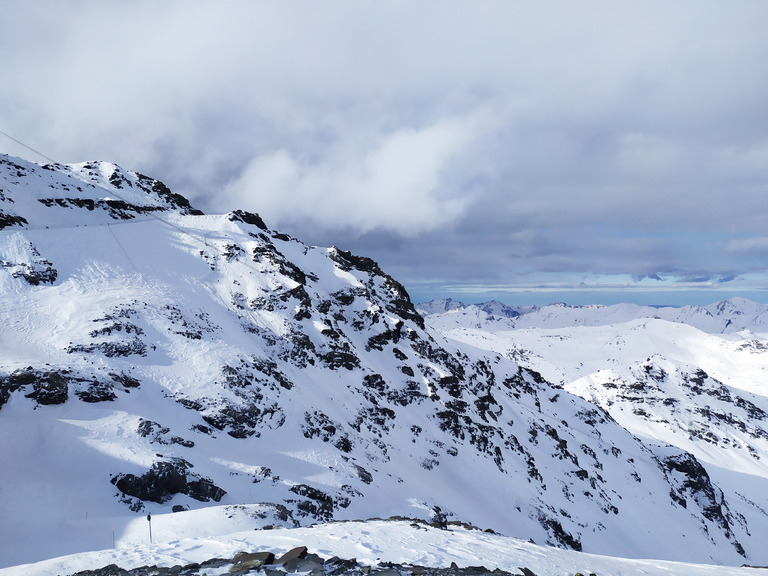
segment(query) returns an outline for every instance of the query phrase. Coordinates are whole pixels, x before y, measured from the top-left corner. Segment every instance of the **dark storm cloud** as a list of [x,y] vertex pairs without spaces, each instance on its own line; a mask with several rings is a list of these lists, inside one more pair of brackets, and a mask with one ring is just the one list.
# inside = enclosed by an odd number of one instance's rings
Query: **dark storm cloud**
[[[768,39],[764,32],[768,9],[764,3],[668,2],[559,2],[542,6],[519,2],[202,2],[40,2],[6,6],[0,24],[0,48],[4,69],[0,93],[0,128],[63,162],[105,158],[158,177],[211,213],[243,207],[261,213],[268,223],[314,244],[339,245],[373,256],[421,297],[488,293],[525,294],[538,290],[682,289],[766,290],[768,195]],[[8,141],[7,152],[31,156]]]

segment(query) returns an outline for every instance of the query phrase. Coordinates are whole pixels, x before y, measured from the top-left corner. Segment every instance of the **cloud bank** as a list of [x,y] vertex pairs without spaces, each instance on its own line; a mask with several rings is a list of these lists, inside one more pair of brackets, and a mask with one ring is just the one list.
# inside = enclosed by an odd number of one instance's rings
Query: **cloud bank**
[[293,222],[310,221],[319,226],[345,229],[365,233],[378,229],[388,230],[410,238],[458,219],[471,200],[458,189],[456,180],[467,176],[451,173],[450,164],[464,150],[476,131],[470,121],[449,119],[421,130],[401,129],[371,144],[371,149],[350,149],[345,146],[326,154],[318,164],[298,159],[285,149],[256,157],[249,162],[236,179],[224,188],[225,200],[231,204],[269,213],[276,221]]
[[[43,1],[8,5],[0,22],[0,55],[5,66],[0,91],[0,129],[63,162],[102,158],[157,176],[209,213],[244,208],[259,212],[269,224],[315,244],[334,244],[373,256],[405,283],[415,297],[503,294],[510,303],[593,292],[603,299],[610,289],[627,298],[690,298],[698,290],[705,302],[739,292],[759,297],[768,287],[764,239],[768,216],[768,74],[766,70],[768,6],[760,2],[555,2],[547,5],[487,0],[476,2],[285,2],[189,1],[110,3],[80,0],[66,3]],[[3,151],[32,158],[32,153],[4,140]]]

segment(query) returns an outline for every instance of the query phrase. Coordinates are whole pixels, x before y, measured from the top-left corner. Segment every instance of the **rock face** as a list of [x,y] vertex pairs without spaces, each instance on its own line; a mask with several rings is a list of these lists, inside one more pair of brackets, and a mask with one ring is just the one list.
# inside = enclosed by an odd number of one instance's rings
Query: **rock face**
[[84,402],[93,403],[116,400],[115,387],[121,388],[126,391],[130,388],[135,388],[139,386],[138,381],[124,374],[108,373],[101,381],[96,377],[90,376],[65,368],[51,371],[50,367],[38,369],[29,366],[25,368],[20,368],[5,376],[0,376],[0,409],[9,399],[11,393],[20,390],[25,392],[25,397],[34,400],[40,405],[62,404],[68,400],[71,387],[75,395]]
[[[705,482],[692,455],[665,450],[628,432],[605,410],[502,355],[451,344],[423,323],[404,287],[370,259],[336,248],[314,248],[269,228],[258,215],[241,211],[205,217],[159,182],[107,163],[39,166],[7,158],[0,163],[3,213],[10,224],[0,230],[0,287],[6,304],[0,312],[8,344],[0,352],[0,443],[11,437],[25,451],[39,453],[51,478],[62,474],[90,487],[68,503],[43,502],[63,517],[98,508],[113,516],[204,505],[263,502],[288,526],[332,519],[421,514],[491,526],[507,534],[590,552],[686,559],[686,550],[695,550],[695,560],[737,561],[764,550],[713,481]],[[56,438],[69,438],[72,450],[16,432],[18,422],[35,422]],[[58,273],[48,281],[31,284],[19,271],[45,261]],[[17,516],[11,489],[0,496]],[[628,526],[643,537],[620,539]],[[13,542],[13,534],[0,533],[0,542]],[[515,311],[493,307],[508,319]],[[43,485],[40,498],[56,491]]]
[[198,501],[203,502],[213,501],[219,502],[226,492],[217,486],[208,478],[201,477],[191,472],[192,464],[182,459],[175,458],[169,461],[154,462],[150,470],[140,476],[129,474],[119,474],[111,479],[111,483],[116,486],[124,496],[136,499],[127,501],[135,512],[143,509],[143,505],[136,500],[153,502],[162,504],[172,499],[175,494],[185,494]]

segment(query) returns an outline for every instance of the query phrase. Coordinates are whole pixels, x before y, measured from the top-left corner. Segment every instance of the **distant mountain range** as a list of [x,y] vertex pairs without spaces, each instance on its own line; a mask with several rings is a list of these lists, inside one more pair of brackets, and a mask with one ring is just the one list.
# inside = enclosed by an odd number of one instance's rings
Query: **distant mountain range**
[[5,465],[0,470],[0,560],[5,566],[109,545],[106,534],[123,531],[138,516],[207,507],[248,505],[253,527],[303,525],[327,520],[398,516],[460,521],[541,543],[601,554],[724,563],[768,563],[762,535],[768,533],[765,506],[766,400],[759,387],[765,339],[742,330],[760,330],[764,313],[759,305],[736,300],[710,308],[652,309],[656,319],[631,306],[512,308],[496,303],[466,308],[444,300],[415,308],[403,286],[372,260],[340,249],[309,246],[267,226],[257,214],[240,211],[206,216],[157,180],[105,162],[40,165],[0,155],[0,451]]
[[747,330],[758,332],[768,331],[768,305],[756,303],[742,298],[733,298],[705,306],[660,307],[629,304],[605,305],[571,305],[556,303],[544,306],[514,307],[494,300],[479,304],[466,305],[456,300],[444,299],[416,304],[421,314],[433,316],[432,324],[446,329],[455,326],[475,326],[494,331],[506,329],[512,330],[527,328],[562,328],[574,326],[597,326],[621,323],[637,319],[658,319],[690,325],[708,333],[731,333]]

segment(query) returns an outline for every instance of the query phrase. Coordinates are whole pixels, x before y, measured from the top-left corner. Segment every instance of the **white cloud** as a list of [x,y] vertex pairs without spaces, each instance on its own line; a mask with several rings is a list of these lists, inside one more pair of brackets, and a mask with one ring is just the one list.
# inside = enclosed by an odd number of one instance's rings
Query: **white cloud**
[[653,0],[645,2],[555,1],[546,5],[498,0],[446,4],[444,0],[310,3],[292,0],[271,3],[191,0],[116,2],[8,2],[0,22],[0,51],[4,64],[0,93],[0,128],[59,161],[110,160],[159,178],[208,213],[244,208],[259,212],[270,225],[314,243],[333,243],[376,257],[406,284],[425,275],[447,283],[467,277],[487,285],[550,273],[706,276],[717,277],[767,269],[762,238],[768,224],[766,70],[768,2],[732,4]]
[[467,118],[445,120],[420,130],[405,128],[380,137],[365,149],[354,149],[354,142],[345,142],[317,163],[300,160],[285,149],[253,158],[239,176],[225,188],[229,204],[258,212],[274,226],[286,221],[307,220],[326,227],[340,227],[361,233],[377,230],[390,230],[408,237],[448,224],[458,218],[471,199],[464,190],[457,190],[455,182],[447,183],[444,177],[451,169],[451,164],[473,142],[480,125],[477,115]]

